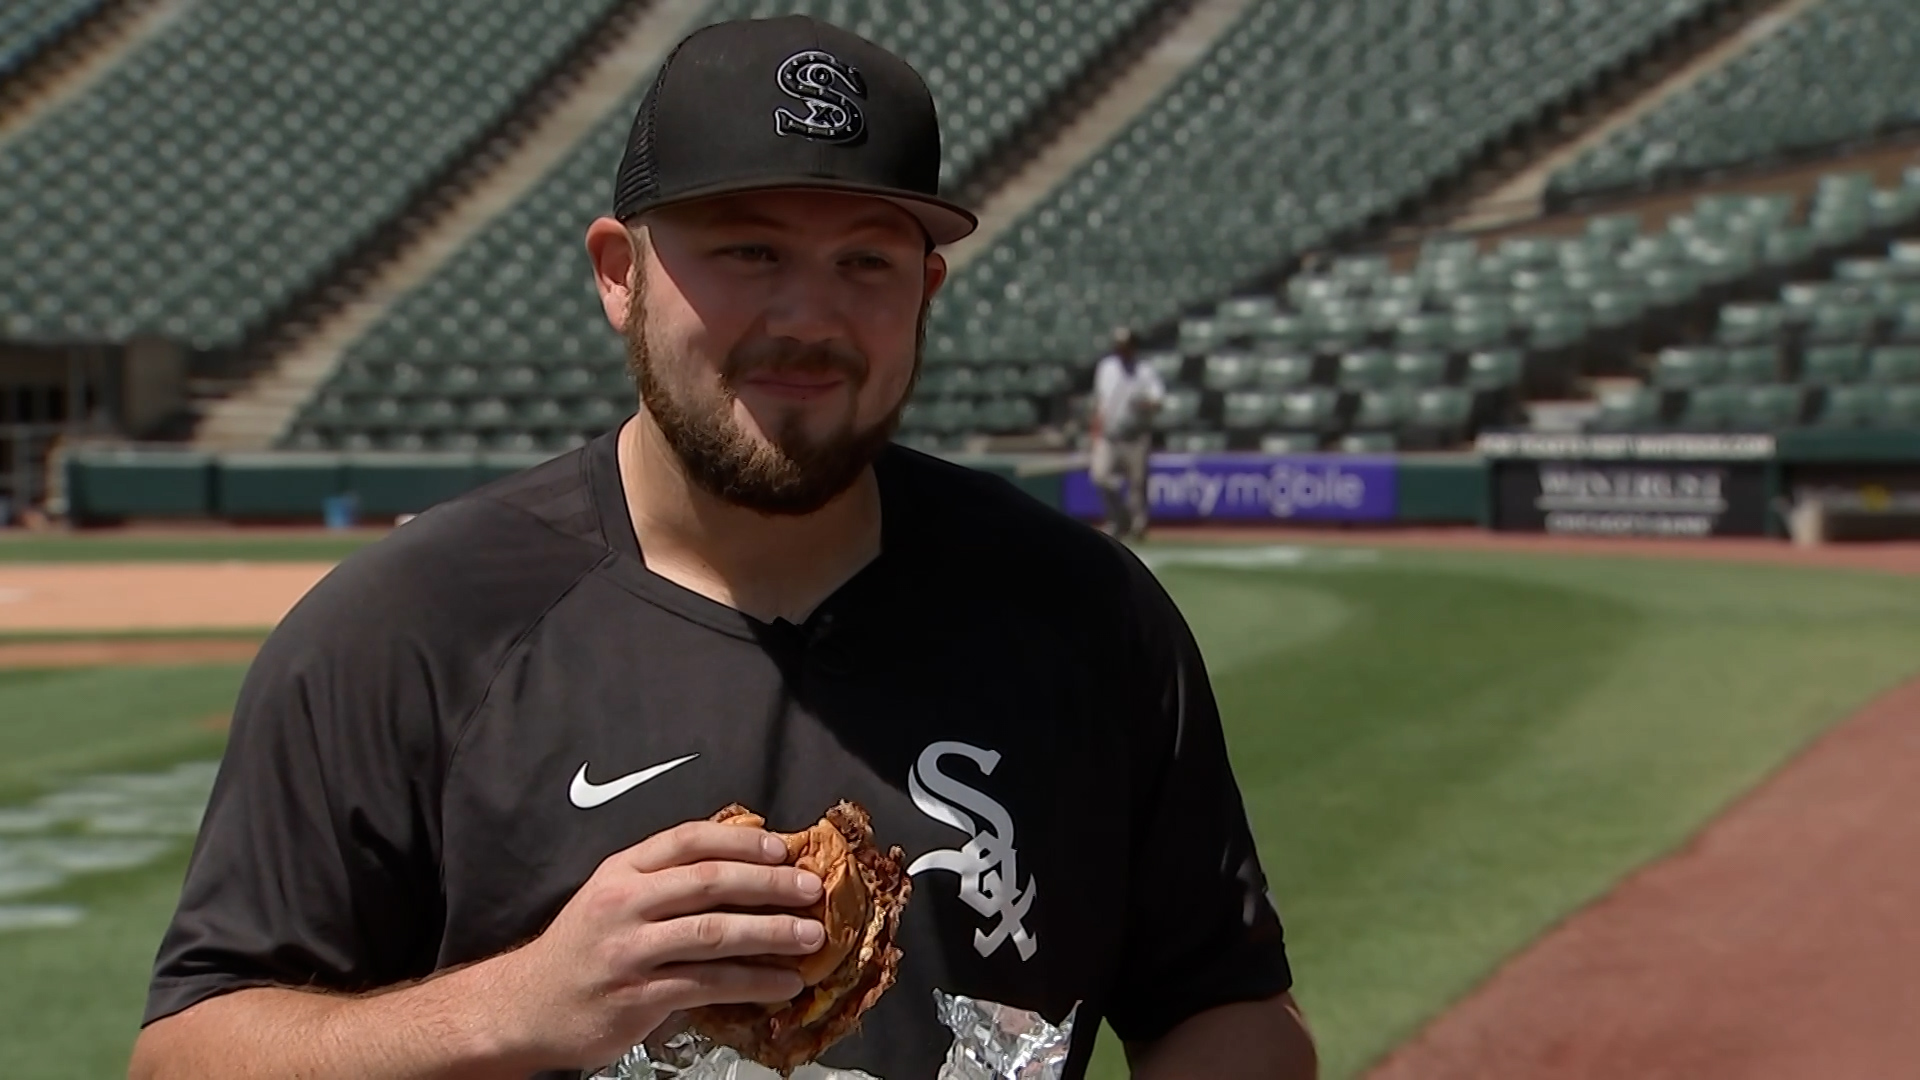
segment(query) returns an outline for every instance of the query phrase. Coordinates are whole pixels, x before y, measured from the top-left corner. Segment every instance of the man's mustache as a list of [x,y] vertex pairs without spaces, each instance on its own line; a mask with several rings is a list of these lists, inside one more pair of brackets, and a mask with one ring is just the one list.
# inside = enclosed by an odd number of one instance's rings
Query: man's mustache
[[869,366],[865,357],[856,350],[829,344],[810,344],[779,338],[776,342],[760,342],[733,350],[722,372],[727,381],[736,381],[752,375],[797,373],[813,375],[839,374],[857,385],[865,381]]

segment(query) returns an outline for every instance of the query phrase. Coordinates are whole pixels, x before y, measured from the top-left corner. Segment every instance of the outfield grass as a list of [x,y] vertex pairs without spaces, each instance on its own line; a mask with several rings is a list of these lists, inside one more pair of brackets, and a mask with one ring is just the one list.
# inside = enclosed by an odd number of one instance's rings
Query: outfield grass
[[218,562],[223,561],[336,562],[379,537],[369,532],[343,535],[216,536],[30,535],[0,538],[0,564],[83,562]]
[[[1389,551],[1368,565],[1322,563],[1258,570],[1167,564],[1160,569],[1207,651],[1242,785],[1288,930],[1302,1000],[1322,1045],[1328,1077],[1351,1076],[1485,976],[1497,963],[1636,866],[1678,846],[1698,825],[1834,721],[1920,667],[1920,582],[1844,573],[1692,563]],[[5,1075],[45,1079],[119,1075],[156,938],[169,912],[183,853],[139,870],[87,878],[46,898],[87,905],[87,919],[74,929],[0,933],[0,1045],[13,1049]],[[0,805],[19,802],[75,776],[110,768],[155,767],[217,753],[218,737],[200,722],[228,706],[238,668],[0,674]],[[1093,1074],[1103,1080],[1124,1075],[1107,1044]]]

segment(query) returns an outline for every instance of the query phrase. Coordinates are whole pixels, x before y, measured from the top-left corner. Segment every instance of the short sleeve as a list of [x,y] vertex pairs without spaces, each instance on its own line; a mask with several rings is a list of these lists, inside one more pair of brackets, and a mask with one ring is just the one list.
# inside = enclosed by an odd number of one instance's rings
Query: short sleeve
[[352,992],[371,989],[431,973],[440,935],[434,804],[439,773],[437,682],[447,677],[409,644],[410,635],[381,597],[394,595],[363,574],[334,572],[287,617],[266,642],[244,680],[232,721],[230,740],[193,850],[178,908],[159,949],[144,1019],[147,1024],[229,990],[274,985]]
[[1144,704],[1139,753],[1145,755],[1142,798],[1137,809],[1123,966],[1106,1016],[1124,1041],[1153,1041],[1193,1015],[1220,1005],[1269,998],[1292,988],[1280,920],[1271,899],[1227,750],[1218,710],[1196,641],[1171,599],[1145,569],[1133,561],[1137,639],[1147,683],[1136,691]]

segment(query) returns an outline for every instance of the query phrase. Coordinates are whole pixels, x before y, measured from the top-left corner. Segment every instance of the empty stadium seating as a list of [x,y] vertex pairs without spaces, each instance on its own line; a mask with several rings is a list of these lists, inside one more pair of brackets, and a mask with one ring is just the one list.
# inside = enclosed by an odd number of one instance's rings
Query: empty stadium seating
[[1828,428],[1909,427],[1920,421],[1920,243],[1901,239],[1890,244],[1885,257],[1837,259],[1829,279],[1788,282],[1780,288],[1778,302],[1737,302],[1721,307],[1712,341],[1665,349],[1656,356],[1649,385],[1615,402],[1604,401],[1595,428],[1618,430],[1754,431],[1809,426]]
[[[284,442],[305,447],[441,446],[560,447],[606,426],[633,406],[618,341],[605,325],[580,246],[586,224],[607,209],[613,173],[644,81],[527,196],[459,252],[441,271],[402,300],[351,349],[340,373],[299,415]],[[1161,0],[1100,0],[1012,5],[972,0],[716,0],[704,21],[803,12],[826,18],[902,52],[926,77],[943,119],[947,182],[966,176],[987,153],[1153,9]],[[929,369],[919,401],[903,421],[909,437],[937,441],[976,431],[1027,431],[1046,418],[1046,402],[1064,390],[1068,372],[1056,365],[1039,364],[975,373],[966,367]],[[502,388],[491,374],[480,374],[478,398],[449,388],[444,371],[491,373],[505,369],[541,373]],[[411,383],[382,382],[400,363],[421,374]],[[356,418],[372,409],[379,422]],[[486,402],[484,419],[471,410]]]
[[948,300],[938,307],[929,341],[930,357],[955,361],[1074,360],[1088,355],[1115,322],[1152,325],[1423,194],[1483,151],[1708,5],[1701,1],[1627,0],[1605,4],[1539,5],[1517,0],[1470,0],[1442,5],[1411,5],[1394,0],[1257,0],[1217,44],[1107,146],[956,275]]
[[36,55],[39,51],[57,40],[103,7],[107,0],[9,0],[5,5],[0,5],[0,80],[4,80]]
[[1756,163],[1784,153],[1867,138],[1920,123],[1920,6],[1909,0],[1821,0],[1721,68],[1607,139],[1553,178],[1551,191],[1562,196],[1641,184],[1719,167]]
[[26,341],[116,341],[151,332],[204,349],[231,345],[395,214],[526,91],[617,0],[494,0],[478,6],[452,0],[373,5],[345,0],[204,0],[185,6],[172,24],[112,68],[103,81],[0,148],[0,326],[0,335]]

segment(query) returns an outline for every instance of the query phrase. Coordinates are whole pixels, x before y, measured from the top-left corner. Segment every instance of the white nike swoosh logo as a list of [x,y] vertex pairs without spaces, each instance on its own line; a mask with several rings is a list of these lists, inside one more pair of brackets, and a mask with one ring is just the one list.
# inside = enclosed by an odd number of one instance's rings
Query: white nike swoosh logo
[[592,784],[587,777],[588,764],[584,763],[571,782],[569,796],[573,805],[581,809],[591,809],[602,805],[698,757],[697,752],[641,770],[603,784]]

